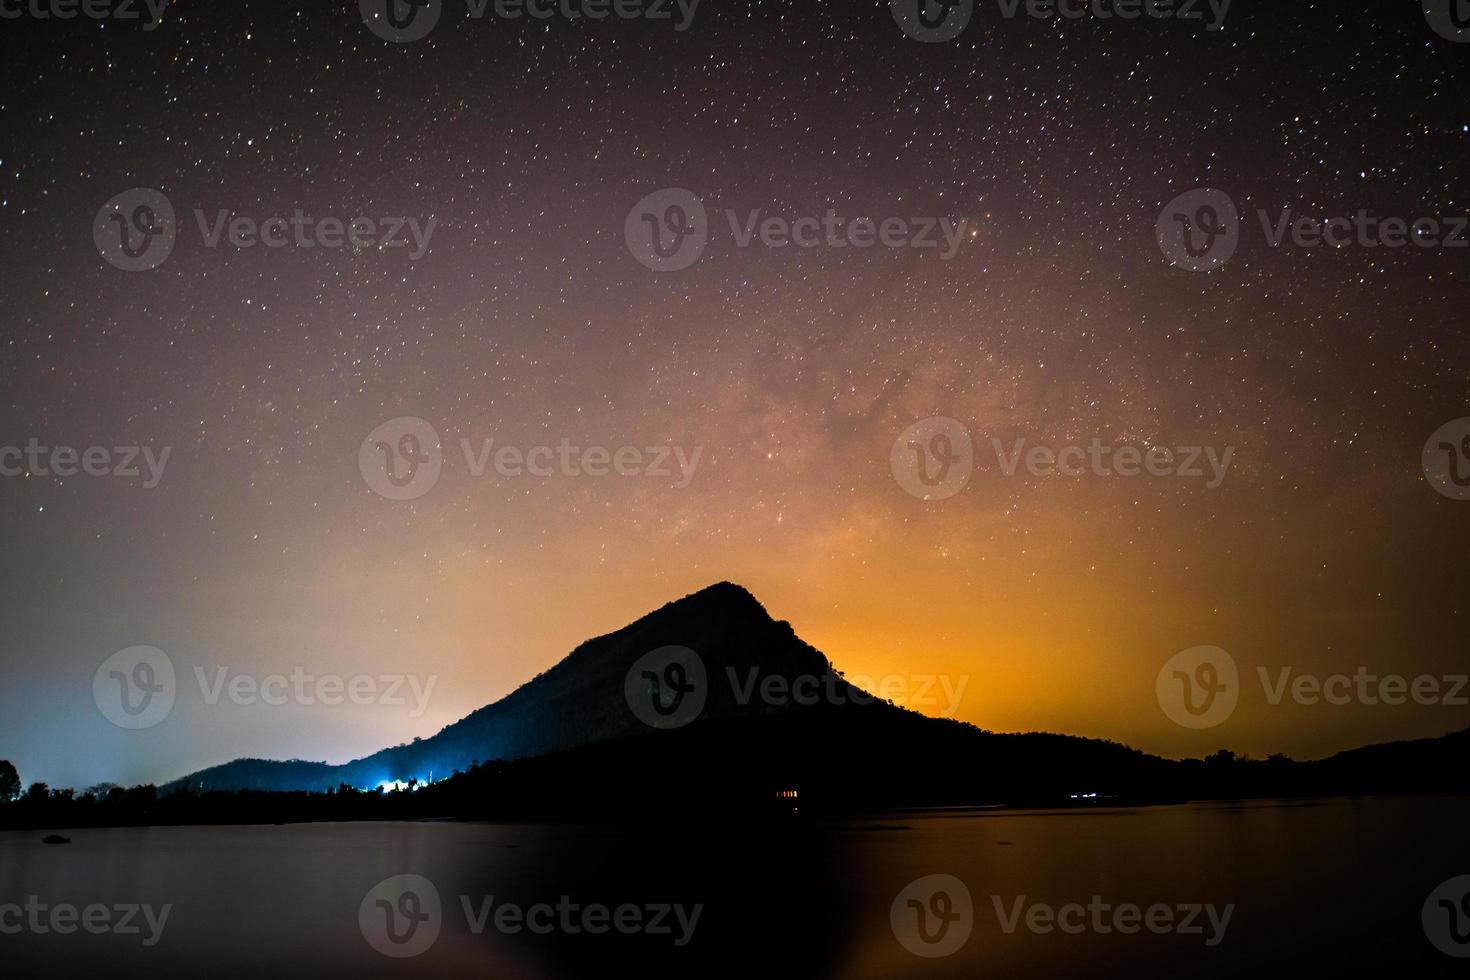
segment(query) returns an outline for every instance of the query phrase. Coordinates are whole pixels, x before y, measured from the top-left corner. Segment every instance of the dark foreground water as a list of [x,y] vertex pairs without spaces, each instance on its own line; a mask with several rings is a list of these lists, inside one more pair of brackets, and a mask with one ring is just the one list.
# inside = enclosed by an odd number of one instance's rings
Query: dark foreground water
[[1465,976],[1470,956],[1470,884],[1450,880],[1470,873],[1470,799],[1365,799],[1301,803],[1264,802],[1085,811],[915,812],[779,833],[715,825],[650,829],[441,823],[318,824],[293,826],[75,830],[71,845],[43,846],[39,833],[0,833],[0,962],[5,976],[441,977],[578,978],[595,976],[1030,977]]

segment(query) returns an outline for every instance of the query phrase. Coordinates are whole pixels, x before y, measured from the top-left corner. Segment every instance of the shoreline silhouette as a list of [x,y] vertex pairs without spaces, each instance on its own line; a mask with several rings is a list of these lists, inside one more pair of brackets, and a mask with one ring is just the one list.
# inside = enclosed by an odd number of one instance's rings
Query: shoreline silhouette
[[[548,671],[435,735],[336,766],[318,762],[239,759],[167,783],[78,794],[34,784],[12,804],[0,804],[0,826],[18,828],[397,819],[632,820],[716,812],[738,819],[834,818],[915,808],[965,807],[1052,808],[1153,805],[1192,801],[1466,793],[1470,728],[1433,738],[1365,746],[1313,761],[1241,758],[1226,748],[1200,759],[1170,760],[1106,740],[1047,733],[998,734],[961,721],[927,716],[878,698],[847,682],[822,653],[801,641],[788,623],[774,620],[748,590],[724,581],[666,605],[618,631],[587,641]],[[789,696],[812,679],[810,699]]]

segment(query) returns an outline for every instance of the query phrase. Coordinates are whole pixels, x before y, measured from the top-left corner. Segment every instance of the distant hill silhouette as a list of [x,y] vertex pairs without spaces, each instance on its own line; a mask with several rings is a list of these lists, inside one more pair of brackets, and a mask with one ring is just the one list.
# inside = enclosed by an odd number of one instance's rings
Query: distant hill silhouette
[[[197,796],[224,791],[330,791],[344,784],[359,789],[435,776],[436,782],[393,811],[486,816],[571,816],[619,810],[765,805],[781,790],[798,790],[802,808],[836,812],[888,807],[991,804],[1040,805],[1164,802],[1188,799],[1388,792],[1465,792],[1470,786],[1464,763],[1470,751],[1470,730],[1432,739],[1363,748],[1315,762],[1239,760],[1225,750],[1206,759],[1177,761],[1152,756],[1116,743],[1054,734],[996,734],[953,720],[931,718],[867,696],[840,679],[825,656],[798,638],[788,623],[775,621],[748,591],[722,582],[674,602],[611,634],[588,641],[515,692],[429,737],[345,764],[245,759],[204,770],[163,787],[161,793]],[[671,645],[695,650],[706,671],[706,700],[694,721],[665,731],[651,726],[634,713],[624,689],[634,665],[651,652]],[[740,696],[752,677],[792,684],[803,678],[823,678],[837,696],[806,704]]]

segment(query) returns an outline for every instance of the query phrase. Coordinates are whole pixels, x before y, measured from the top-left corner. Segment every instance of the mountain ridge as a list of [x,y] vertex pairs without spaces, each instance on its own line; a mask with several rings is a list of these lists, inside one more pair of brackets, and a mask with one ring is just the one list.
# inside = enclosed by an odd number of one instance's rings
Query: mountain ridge
[[[678,789],[643,790],[644,803],[657,796],[668,807],[699,800],[724,806],[769,796],[776,788],[799,786],[834,811],[898,806],[1036,802],[1049,805],[1082,799],[1151,802],[1196,798],[1376,792],[1466,792],[1463,759],[1470,754],[1470,729],[1431,738],[1361,746],[1314,761],[1238,759],[1225,749],[1205,759],[1168,760],[1117,742],[1050,733],[995,733],[956,719],[930,717],[875,697],[848,683],[824,654],[801,639],[788,621],[774,619],[751,591],[723,580],[665,604],[616,630],[584,641],[559,661],[507,694],[426,737],[343,763],[243,758],[204,769],[161,787],[161,792],[332,791],[344,784],[358,790],[416,781],[466,774],[424,800],[442,799],[462,813],[504,814],[510,797],[539,815],[587,812],[620,797],[625,773],[659,765],[681,775]],[[684,671],[704,672],[697,707],[690,717],[667,719],[636,709],[688,680]],[[754,684],[740,690],[740,675],[788,684],[821,677],[829,696],[804,703],[753,698]]]

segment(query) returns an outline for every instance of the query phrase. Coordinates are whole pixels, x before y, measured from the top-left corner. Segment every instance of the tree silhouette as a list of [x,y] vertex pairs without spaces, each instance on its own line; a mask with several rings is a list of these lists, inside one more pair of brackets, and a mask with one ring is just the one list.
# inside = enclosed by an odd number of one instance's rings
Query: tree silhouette
[[11,802],[19,796],[21,788],[21,781],[17,770],[13,764],[5,760],[0,760],[0,802]]

